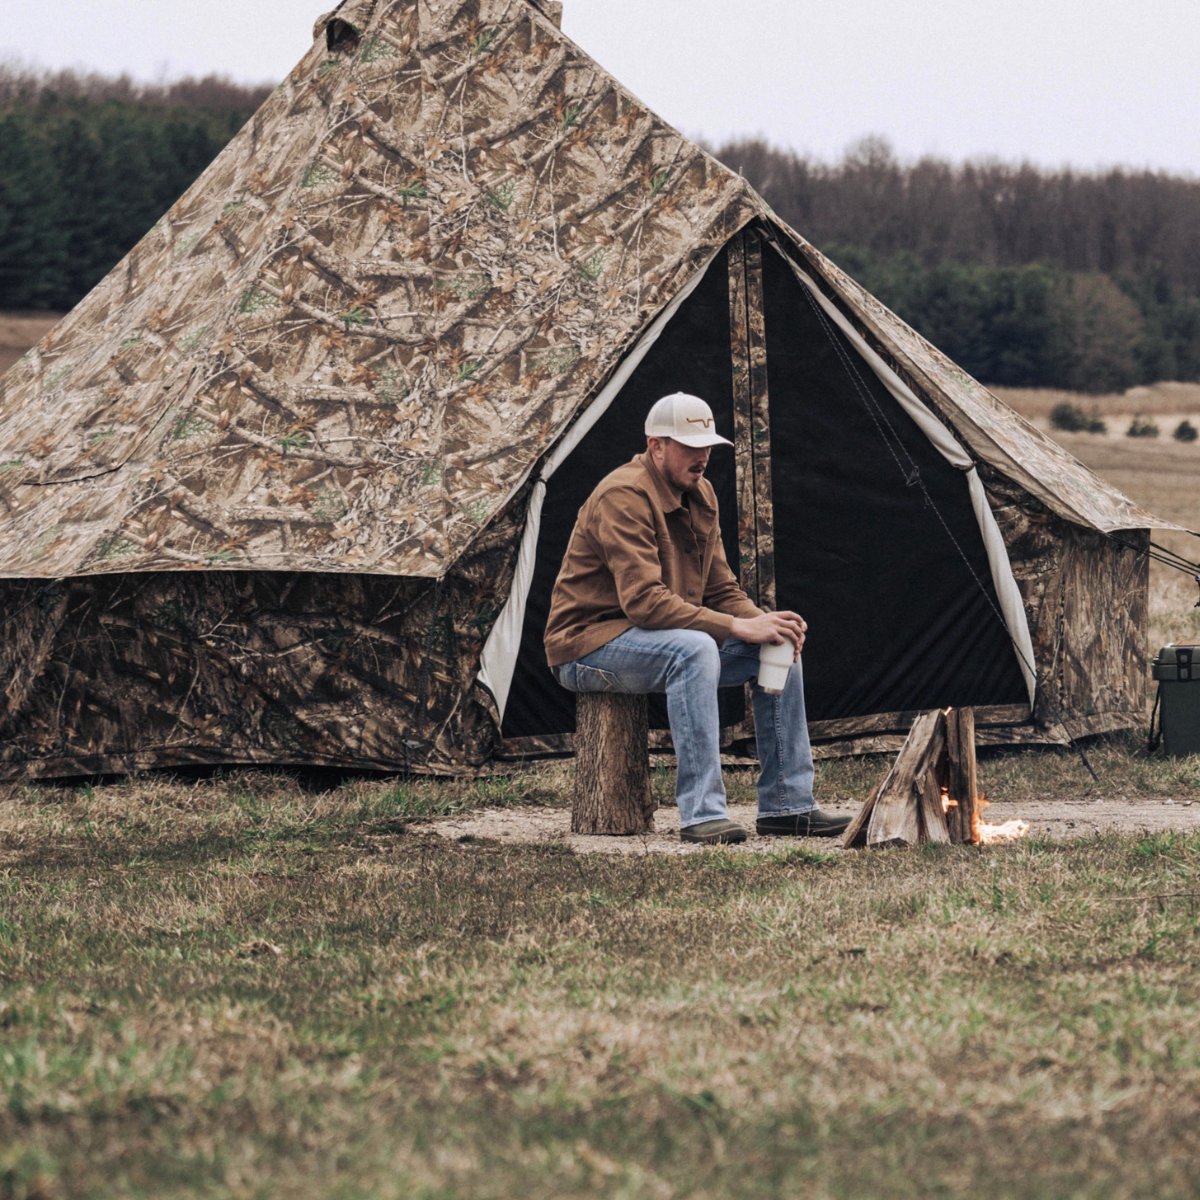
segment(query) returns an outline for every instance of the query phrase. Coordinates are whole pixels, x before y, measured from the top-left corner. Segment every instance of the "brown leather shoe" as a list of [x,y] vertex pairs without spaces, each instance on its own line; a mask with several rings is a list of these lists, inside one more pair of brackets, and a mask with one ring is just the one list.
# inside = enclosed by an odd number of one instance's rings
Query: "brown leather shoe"
[[760,836],[833,837],[842,835],[849,825],[852,818],[823,813],[818,807],[803,813],[758,817],[755,829]]
[[734,844],[744,842],[747,838],[747,831],[729,819],[722,818],[700,823],[680,829],[680,841],[707,844]]

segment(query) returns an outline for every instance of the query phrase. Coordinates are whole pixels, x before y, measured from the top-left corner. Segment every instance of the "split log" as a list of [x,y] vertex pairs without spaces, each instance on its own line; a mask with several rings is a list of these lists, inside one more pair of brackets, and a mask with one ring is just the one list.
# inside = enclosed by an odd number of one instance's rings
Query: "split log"
[[645,696],[616,693],[582,693],[577,696],[577,720],[575,740],[575,776],[570,831],[582,834],[626,835],[647,833],[653,830],[654,806],[650,793],[647,702]]
[[[948,843],[969,843],[974,841],[974,816],[977,784],[974,745],[974,724],[971,709],[928,711],[917,718],[891,769],[884,776],[846,831],[842,846],[914,845],[923,842]],[[947,813],[944,801],[946,794],[958,801]]]
[[948,828],[942,790],[939,784],[939,773],[936,769],[925,774],[919,782],[918,810],[919,814],[919,841],[943,844],[949,844],[953,839]]
[[951,709],[946,718],[946,776],[941,782],[954,802],[945,814],[951,842],[957,844],[972,844],[976,837],[978,787],[975,748],[975,732],[974,713],[971,708]]

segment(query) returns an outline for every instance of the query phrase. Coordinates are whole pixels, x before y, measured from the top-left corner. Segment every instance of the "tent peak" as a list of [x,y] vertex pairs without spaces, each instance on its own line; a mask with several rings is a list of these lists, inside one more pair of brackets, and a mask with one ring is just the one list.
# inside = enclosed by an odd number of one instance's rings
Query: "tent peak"
[[376,0],[343,0],[335,9],[320,16],[314,24],[314,40],[324,36],[328,50],[333,53],[354,48],[368,25],[376,5]]

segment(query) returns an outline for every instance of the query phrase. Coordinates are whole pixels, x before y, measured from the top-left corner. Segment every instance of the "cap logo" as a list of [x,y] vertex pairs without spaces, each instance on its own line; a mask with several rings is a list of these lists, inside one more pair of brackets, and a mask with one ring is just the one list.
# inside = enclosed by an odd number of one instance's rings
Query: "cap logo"
[[713,425],[714,418],[711,417],[707,418],[687,418],[687,423],[694,424],[701,424],[706,431],[712,423]]

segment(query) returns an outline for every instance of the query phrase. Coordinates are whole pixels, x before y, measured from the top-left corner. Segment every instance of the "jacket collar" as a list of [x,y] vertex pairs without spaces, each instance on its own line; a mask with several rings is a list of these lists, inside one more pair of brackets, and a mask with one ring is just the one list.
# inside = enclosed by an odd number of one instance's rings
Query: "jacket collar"
[[[676,511],[683,507],[680,498],[659,472],[648,450],[633,458],[645,470],[655,502],[664,514]],[[711,514],[715,514],[715,508],[701,491],[692,491],[690,495],[690,505],[694,508],[700,508]]]

